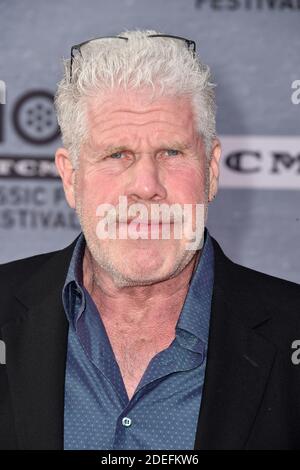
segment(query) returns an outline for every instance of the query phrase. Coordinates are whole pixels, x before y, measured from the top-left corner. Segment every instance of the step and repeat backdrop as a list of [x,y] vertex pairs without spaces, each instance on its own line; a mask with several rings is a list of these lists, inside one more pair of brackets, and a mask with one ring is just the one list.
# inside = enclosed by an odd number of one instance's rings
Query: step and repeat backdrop
[[0,263],[64,247],[81,231],[76,216],[68,207],[54,165],[54,152],[60,144],[60,136],[53,105],[53,96],[62,73],[61,58],[69,55],[71,45],[95,36],[114,35],[125,29],[156,29],[165,33],[188,37],[195,40],[201,59],[211,67],[216,87],[218,110],[217,127],[223,148],[219,194],[210,207],[208,227],[228,255],[235,261],[261,271],[300,283],[300,7],[300,0],[52,0],[28,0],[24,1],[0,0]]

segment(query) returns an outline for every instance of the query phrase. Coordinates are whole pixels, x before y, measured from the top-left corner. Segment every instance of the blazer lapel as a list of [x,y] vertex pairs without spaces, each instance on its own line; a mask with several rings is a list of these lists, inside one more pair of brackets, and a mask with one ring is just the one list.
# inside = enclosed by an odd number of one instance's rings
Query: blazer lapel
[[207,364],[203,394],[195,442],[195,449],[244,449],[261,402],[275,356],[276,348],[258,333],[259,325],[266,322],[271,316],[270,312],[264,311],[258,299],[248,299],[247,293],[243,293],[243,287],[231,273],[234,269],[234,264],[226,258],[218,244],[213,239],[215,251],[215,277],[212,304]]
[[52,257],[45,262],[40,270],[22,286],[11,306],[12,311],[17,314],[14,321],[8,323],[2,328],[3,338],[6,344],[7,358],[7,368],[15,419],[18,440],[20,449],[63,449],[63,441],[64,388],[68,325],[63,308],[62,299],[62,288],[76,240],[70,246],[59,252],[54,253]]

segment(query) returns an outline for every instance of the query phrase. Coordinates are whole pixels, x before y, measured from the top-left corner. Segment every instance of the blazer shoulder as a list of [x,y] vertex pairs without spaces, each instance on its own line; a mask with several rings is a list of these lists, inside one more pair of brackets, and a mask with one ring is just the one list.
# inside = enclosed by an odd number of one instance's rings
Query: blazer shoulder
[[4,284],[14,284],[20,280],[27,278],[33,273],[40,267],[49,259],[55,254],[59,252],[60,250],[50,252],[41,254],[34,255],[29,257],[8,262],[0,265],[0,271],[1,287]]
[[43,253],[5,263],[0,265],[0,282],[1,290],[3,291],[4,286],[14,286],[18,284],[22,283],[28,279],[36,272],[45,265],[46,265],[49,260],[54,259],[59,255],[59,258],[65,259],[63,258],[69,259],[78,238],[78,236],[74,241],[65,248],[45,253]]
[[238,305],[247,306],[253,311],[255,310],[258,317],[260,311],[269,311],[277,319],[285,319],[285,325],[290,320],[290,324],[300,326],[300,285],[294,282],[279,278],[250,268],[236,263],[227,257],[218,243],[213,239],[215,258],[215,271],[216,283],[222,290],[227,295]]
[[0,326],[15,317],[18,313],[17,304],[15,303],[16,299],[22,303],[35,301],[41,298],[49,293],[53,293],[64,281],[73,251],[78,237],[71,244],[62,249],[32,256],[0,265]]
[[279,291],[284,290],[298,294],[300,289],[300,285],[292,281],[287,280],[265,273],[256,270],[237,263],[232,260],[225,254],[217,241],[213,239],[216,269],[227,271],[231,282],[236,281],[237,285],[243,283],[247,283],[248,289],[254,288],[261,290],[278,288]]

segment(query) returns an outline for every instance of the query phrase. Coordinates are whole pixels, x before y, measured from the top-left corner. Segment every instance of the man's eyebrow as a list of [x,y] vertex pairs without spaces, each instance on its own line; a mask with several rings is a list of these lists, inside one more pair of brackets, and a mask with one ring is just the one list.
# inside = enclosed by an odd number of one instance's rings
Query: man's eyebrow
[[185,142],[173,141],[175,142],[168,142],[162,145],[159,146],[162,148],[167,148],[181,150],[186,150],[190,148],[191,146],[192,145]]
[[107,155],[123,151],[128,150],[129,150],[129,147],[124,145],[116,146],[111,145],[106,147],[101,151],[103,154],[107,154]]
[[[99,150],[98,151],[96,147],[93,153],[99,153],[107,155],[111,155],[111,154],[127,150],[132,150],[131,146],[127,145],[109,145],[103,148],[99,146]],[[185,142],[174,141],[170,141],[168,142],[164,142],[160,144],[157,148],[157,150],[166,149],[174,149],[182,151],[186,150],[192,147],[191,146],[191,145]]]
[[111,145],[104,147],[95,145],[91,145],[92,153],[94,155],[100,155],[98,154],[105,155],[109,155],[118,152],[122,151],[130,149],[128,148],[130,147],[123,145],[117,146]]

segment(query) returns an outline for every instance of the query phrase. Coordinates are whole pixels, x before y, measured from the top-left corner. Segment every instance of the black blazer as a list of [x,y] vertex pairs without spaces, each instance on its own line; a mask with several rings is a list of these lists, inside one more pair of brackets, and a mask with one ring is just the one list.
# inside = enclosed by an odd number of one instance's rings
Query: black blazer
[[[263,274],[235,264],[226,257],[217,242],[213,239],[215,254],[215,278],[213,292],[207,367],[194,449],[300,449],[300,365],[293,364],[291,357],[294,351],[291,347],[294,340],[300,339],[300,289],[298,285]],[[68,326],[62,303],[62,289],[76,240],[63,250],[32,257],[0,266],[0,337],[6,344],[6,365],[0,365],[0,449],[63,449],[64,383]]]

